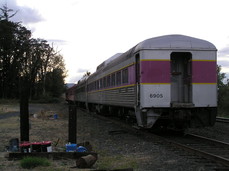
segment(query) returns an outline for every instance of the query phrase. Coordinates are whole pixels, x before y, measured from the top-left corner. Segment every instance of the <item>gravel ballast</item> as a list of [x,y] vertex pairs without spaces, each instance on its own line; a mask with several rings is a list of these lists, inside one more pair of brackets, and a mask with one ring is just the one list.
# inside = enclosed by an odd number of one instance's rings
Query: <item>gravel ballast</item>
[[[102,159],[108,156],[110,157],[121,156],[121,162],[125,163],[125,157],[127,160],[127,162],[133,162],[126,166],[130,168],[132,163],[135,170],[170,170],[174,171],[181,170],[214,170],[214,168],[205,164],[206,161],[200,162],[201,158],[197,157],[164,144],[158,144],[158,142],[148,141],[143,138],[136,135],[131,134],[119,130],[124,130],[121,127],[111,122],[98,119],[98,118],[79,110],[78,111],[78,141],[84,141],[86,140],[91,142]],[[110,134],[110,132],[116,132],[114,131],[121,132],[116,134]],[[97,167],[100,167],[98,160]],[[113,169],[117,167],[114,164]],[[193,132],[198,130],[192,129]],[[204,129],[201,130],[204,131]]]

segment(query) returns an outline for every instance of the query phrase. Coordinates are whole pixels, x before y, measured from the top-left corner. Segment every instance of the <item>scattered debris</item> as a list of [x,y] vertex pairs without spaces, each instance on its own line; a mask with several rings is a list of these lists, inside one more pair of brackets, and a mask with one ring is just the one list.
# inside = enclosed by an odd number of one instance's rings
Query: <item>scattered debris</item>
[[97,156],[89,154],[90,155],[84,156],[76,160],[76,167],[81,168],[90,168],[94,165],[97,160]]
[[32,152],[41,152],[41,142],[35,142],[31,143],[32,148]]
[[40,114],[43,121],[45,117],[45,111],[43,110],[41,110]]
[[20,148],[22,153],[40,152],[52,152],[52,150],[51,141],[34,142],[31,143],[26,141],[24,143],[23,141],[20,145]]
[[84,147],[83,146],[79,146],[78,148],[77,146],[76,152],[87,152],[87,149]]
[[54,119],[58,119],[58,114],[55,114],[53,115]]
[[88,152],[92,152],[92,144],[91,146],[90,142],[86,141],[87,142],[78,143],[78,146],[82,146],[86,148]]
[[52,150],[51,141],[43,141],[41,144],[41,151],[44,152],[52,152]]
[[[90,152],[92,149],[92,147],[89,142],[84,142],[86,143],[72,144],[70,143],[65,145],[66,149],[66,152]],[[90,150],[88,150],[87,147],[88,147]],[[84,146],[83,146],[81,145],[86,145]],[[86,148],[85,146],[86,146],[87,146]]]
[[72,144],[70,143],[65,145],[66,149],[66,152],[73,152],[77,150],[77,144]]
[[26,142],[22,142],[20,145],[21,154],[22,153],[30,153],[31,151],[31,146],[30,148],[31,144],[31,143],[24,141]]
[[115,131],[110,131],[108,132],[110,136],[111,135],[122,134],[124,134],[128,132],[124,130],[113,130]]
[[38,114],[33,114],[34,119],[35,118],[38,118]]
[[58,138],[58,139],[54,145],[56,147],[58,144],[60,140],[60,138]]
[[17,138],[12,138],[14,139],[10,139],[9,144],[9,151],[14,152],[20,151],[19,150],[19,139]]

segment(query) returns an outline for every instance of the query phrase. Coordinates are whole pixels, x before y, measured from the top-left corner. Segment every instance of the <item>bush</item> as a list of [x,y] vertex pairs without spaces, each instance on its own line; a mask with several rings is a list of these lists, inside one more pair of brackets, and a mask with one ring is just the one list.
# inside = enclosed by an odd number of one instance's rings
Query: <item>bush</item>
[[26,157],[22,159],[20,163],[20,166],[23,168],[29,169],[39,166],[50,166],[50,162],[47,160],[49,159],[37,157]]
[[63,101],[64,100],[60,97],[61,98],[53,97],[52,97],[48,95],[44,96],[41,96],[35,99],[33,99],[29,102],[34,103],[59,103]]

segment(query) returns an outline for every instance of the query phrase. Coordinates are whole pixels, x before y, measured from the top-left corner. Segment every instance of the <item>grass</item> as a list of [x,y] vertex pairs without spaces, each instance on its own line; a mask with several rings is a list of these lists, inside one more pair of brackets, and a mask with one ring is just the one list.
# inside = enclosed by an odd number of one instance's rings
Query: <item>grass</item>
[[96,163],[96,167],[99,171],[99,169],[103,170],[118,169],[123,169],[130,168],[137,169],[138,167],[137,159],[133,156],[119,155],[111,155],[107,154],[107,152],[101,150],[101,151],[98,152],[99,156],[99,160]]
[[137,162],[135,158],[119,155],[115,155],[117,156],[107,156],[103,158],[101,158],[99,159],[101,160],[97,161],[97,164],[98,168],[96,169],[122,169],[131,168],[136,169],[137,167]]
[[18,104],[19,100],[17,99],[2,99],[1,97],[0,102],[0,104]]
[[0,114],[5,114],[6,113],[19,111],[19,105],[17,104],[9,104],[5,105],[7,104],[1,104],[0,102]]
[[34,168],[38,166],[50,166],[50,162],[47,160],[49,159],[37,157],[26,157],[24,158],[20,161],[20,165],[21,167],[26,169],[30,169]]
[[19,105],[18,100],[14,100],[0,99],[0,114],[3,114],[11,112],[19,111]]

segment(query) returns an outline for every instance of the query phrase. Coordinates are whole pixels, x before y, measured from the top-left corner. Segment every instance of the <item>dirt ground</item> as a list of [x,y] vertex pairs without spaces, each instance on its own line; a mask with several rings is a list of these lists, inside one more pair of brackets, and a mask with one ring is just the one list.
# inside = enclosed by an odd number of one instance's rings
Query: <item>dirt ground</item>
[[[145,140],[143,138],[123,132],[119,126],[107,121],[103,121],[90,114],[77,110],[77,143],[88,141],[91,143],[94,152],[98,153],[98,159],[92,169],[99,169],[104,170],[115,169],[132,168],[136,171],[151,171],[153,170],[164,171],[171,170],[169,171],[198,170],[214,170],[214,168],[208,167],[204,162],[202,163],[191,155],[180,152],[173,149],[168,146]],[[68,105],[64,103],[59,104],[30,104],[30,142],[52,141],[53,151],[65,151],[65,146],[68,141]],[[13,138],[20,138],[20,126],[19,109],[18,104],[0,104],[0,170],[8,171],[20,171],[26,169],[22,169],[18,160],[13,161],[9,161],[4,157],[8,154],[5,147],[9,145],[9,140]],[[79,171],[81,169],[71,167],[75,166],[75,159],[64,159],[60,160],[50,160],[51,165],[47,167],[37,167],[32,170],[39,171],[60,171],[75,170]],[[53,114],[58,114],[58,119],[54,119]],[[111,134],[111,132],[117,132],[117,134]]]
[[[68,109],[67,105],[63,103],[64,104],[31,104],[29,109],[30,113],[30,142],[50,141],[54,144],[58,143],[56,147],[53,146],[53,151],[64,151],[64,147],[68,140]],[[9,146],[9,140],[17,137],[20,141],[20,127],[19,108],[19,104],[0,104],[0,137],[0,170],[25,170],[20,167],[20,161],[9,161],[4,157],[8,155],[7,154],[6,146]],[[52,165],[48,169],[55,170],[68,170],[70,167],[75,165],[75,161],[67,160],[68,159],[60,161],[52,161]],[[47,170],[47,168],[36,168],[33,170]],[[53,119],[54,114],[58,114],[58,119]]]

